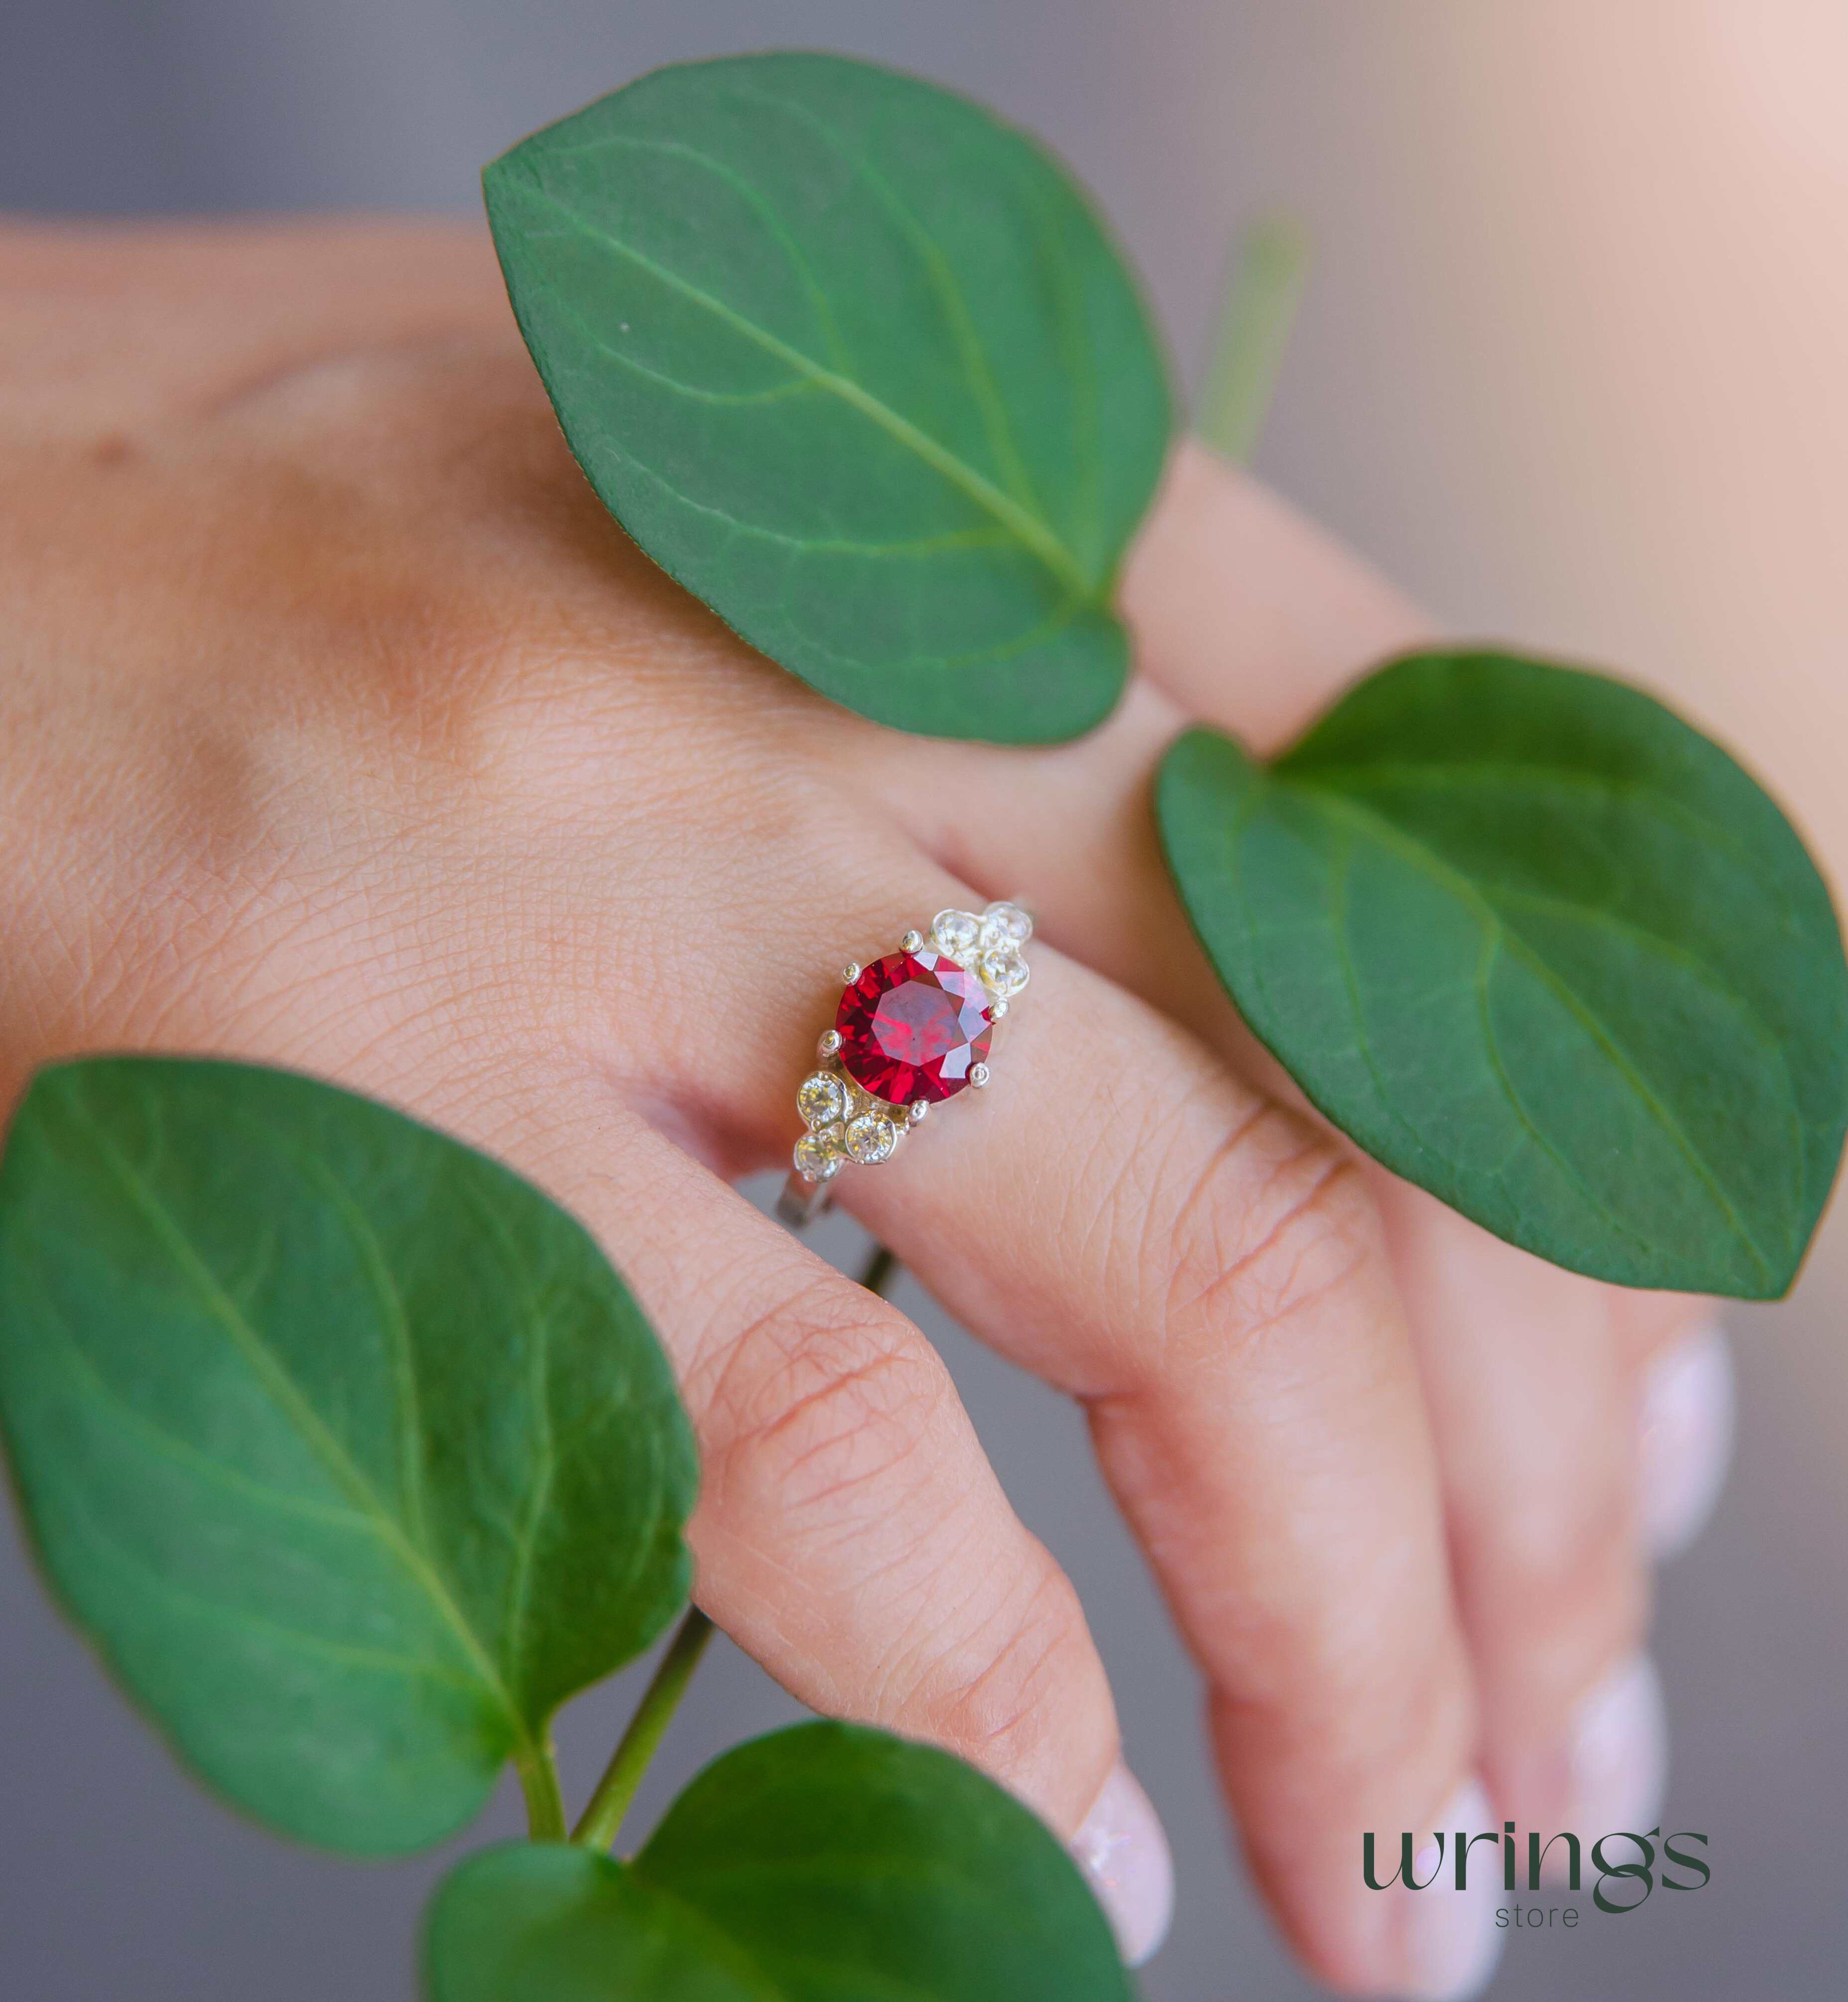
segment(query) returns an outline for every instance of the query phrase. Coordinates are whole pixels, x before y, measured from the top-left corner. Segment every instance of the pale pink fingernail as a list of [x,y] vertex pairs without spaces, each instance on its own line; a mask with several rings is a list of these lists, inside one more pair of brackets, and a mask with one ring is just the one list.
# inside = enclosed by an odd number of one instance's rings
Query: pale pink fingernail
[[1153,1955],[1167,1934],[1173,1910],[1173,1872],[1171,1852],[1163,1827],[1146,1793],[1124,1764],[1118,1761],[1070,1845],[1071,1852],[1085,1874],[1111,1922],[1124,1964],[1136,1967]]
[[1606,1833],[1648,1830],[1659,1816],[1667,1776],[1667,1732],[1665,1710],[1659,1677],[1651,1656],[1641,1651],[1618,1665],[1581,1700],[1574,1716],[1569,1750],[1571,1808],[1565,1826],[1578,1833],[1586,1847]]
[[[1500,1819],[1494,1815],[1481,1782],[1472,1780],[1447,1803],[1414,1858],[1414,1880],[1421,1889],[1395,1889],[1393,1923],[1400,1969],[1397,1991],[1410,2002],[1465,2002],[1484,1988],[1499,1959],[1504,1939],[1494,1919],[1503,1882]],[[1464,1837],[1493,1833],[1497,1840],[1468,1854],[1464,1889],[1456,1889],[1456,1853],[1459,1830]]]
[[1665,1350],[1649,1364],[1642,1386],[1639,1442],[1639,1505],[1643,1537],[1648,1551],[1658,1559],[1672,1557],[1687,1547],[1707,1524],[1724,1484],[1731,1456],[1735,1407],[1735,1378],[1730,1346],[1717,1320]]

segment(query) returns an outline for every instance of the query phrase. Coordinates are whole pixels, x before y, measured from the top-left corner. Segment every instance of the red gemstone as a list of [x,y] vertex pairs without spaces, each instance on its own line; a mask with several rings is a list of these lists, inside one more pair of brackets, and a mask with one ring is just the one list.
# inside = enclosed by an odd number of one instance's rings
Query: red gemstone
[[839,1059],[846,1072],[871,1096],[894,1104],[947,1099],[968,1086],[971,1068],[987,1058],[992,1033],[990,997],[978,978],[933,949],[892,955],[869,965],[843,992],[835,1024],[842,1041]]

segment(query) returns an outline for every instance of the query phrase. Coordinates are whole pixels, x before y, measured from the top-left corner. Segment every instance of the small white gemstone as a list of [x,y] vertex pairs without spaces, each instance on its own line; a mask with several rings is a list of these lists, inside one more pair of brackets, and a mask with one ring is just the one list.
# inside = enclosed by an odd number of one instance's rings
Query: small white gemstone
[[1033,935],[1033,923],[1026,912],[1010,902],[998,902],[988,905],[981,923],[984,944],[1017,947],[1025,943]]
[[851,985],[859,979],[862,969],[859,963],[850,961],[845,964],[842,969],[842,978],[846,984]]
[[983,982],[1001,999],[1006,999],[1022,991],[1027,983],[1030,972],[1024,961],[1012,950],[995,950],[984,953],[978,971]]
[[908,953],[916,953],[922,949],[924,943],[922,934],[914,929],[907,931],[901,940],[901,950]]
[[983,923],[974,913],[950,909],[938,913],[933,923],[933,936],[939,949],[952,958],[963,964],[980,944]]
[[985,1063],[978,1062],[971,1067],[968,1075],[968,1081],[971,1086],[977,1088],[986,1087],[990,1080],[989,1068]]
[[839,1147],[840,1128],[835,1128],[825,1133],[811,1132],[797,1142],[793,1152],[793,1164],[797,1172],[811,1181],[821,1181],[832,1178],[843,1164],[843,1156]]
[[912,1124],[921,1123],[929,1112],[929,1101],[921,1099],[912,1103],[908,1108],[908,1116]]
[[805,1079],[798,1090],[798,1109],[806,1124],[814,1129],[836,1124],[846,1118],[848,1108],[848,1093],[843,1079],[829,1072],[815,1072]]
[[841,1048],[842,1039],[839,1031],[831,1029],[823,1033],[818,1041],[818,1053],[825,1059],[835,1055]]
[[884,1161],[891,1154],[898,1140],[898,1129],[891,1120],[879,1114],[866,1113],[853,1120],[845,1129],[845,1144],[847,1153],[856,1162],[869,1165]]

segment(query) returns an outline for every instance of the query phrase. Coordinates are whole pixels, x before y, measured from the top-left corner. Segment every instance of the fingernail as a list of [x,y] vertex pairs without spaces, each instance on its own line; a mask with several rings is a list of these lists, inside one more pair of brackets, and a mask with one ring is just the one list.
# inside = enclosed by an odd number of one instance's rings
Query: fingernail
[[1735,1409],[1735,1376],[1730,1346],[1717,1320],[1658,1355],[1648,1366],[1643,1382],[1638,1448],[1641,1519],[1644,1543],[1652,1556],[1661,1560],[1677,1554],[1694,1540],[1708,1521],[1725,1480],[1731,1456]]
[[1459,1790],[1441,1812],[1431,1836],[1414,1857],[1414,1877],[1423,1889],[1396,1889],[1394,1920],[1401,1972],[1400,1993],[1410,2002],[1464,2002],[1484,1988],[1499,1959],[1503,1941],[1494,1920],[1503,1878],[1500,1846],[1478,1848],[1470,1856],[1465,1890],[1456,1889],[1455,1850],[1459,1830],[1466,1837],[1501,1831],[1482,1784],[1473,1780]]
[[1146,1793],[1124,1764],[1118,1761],[1070,1845],[1071,1852],[1085,1874],[1111,1922],[1124,1964],[1138,1967],[1156,1952],[1167,1934],[1174,1906],[1172,1854],[1163,1827]]
[[1571,1808],[1565,1826],[1579,1835],[1586,1847],[1606,1833],[1648,1830],[1659,1816],[1666,1778],[1667,1726],[1661,1687],[1655,1666],[1649,1655],[1640,1651],[1616,1667],[1581,1700],[1574,1718],[1569,1752]]

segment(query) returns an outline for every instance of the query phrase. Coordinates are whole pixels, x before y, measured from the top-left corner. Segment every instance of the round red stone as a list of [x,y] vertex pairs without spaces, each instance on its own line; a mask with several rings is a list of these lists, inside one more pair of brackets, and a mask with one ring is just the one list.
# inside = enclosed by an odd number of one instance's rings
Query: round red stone
[[835,1025],[842,1041],[839,1058],[846,1072],[871,1096],[895,1105],[947,1099],[968,1086],[971,1067],[987,1058],[992,1034],[991,999],[978,978],[940,953],[928,950],[892,955],[869,965],[843,992]]

